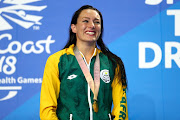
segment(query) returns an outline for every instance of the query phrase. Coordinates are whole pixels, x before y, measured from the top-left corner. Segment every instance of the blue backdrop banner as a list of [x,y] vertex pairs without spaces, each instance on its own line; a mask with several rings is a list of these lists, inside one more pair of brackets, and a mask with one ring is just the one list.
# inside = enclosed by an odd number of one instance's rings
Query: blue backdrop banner
[[180,86],[180,0],[116,0],[112,1],[108,0],[50,0],[0,0],[0,107],[0,120],[40,120],[39,115],[40,93],[43,74],[44,69],[47,58],[52,54],[62,49],[68,40],[68,33],[72,14],[83,5],[92,5],[102,12],[104,23],[104,31],[103,40],[111,51],[120,57],[121,57],[125,65],[128,81],[127,99],[128,105],[129,120],[180,120],[179,108],[180,108]]

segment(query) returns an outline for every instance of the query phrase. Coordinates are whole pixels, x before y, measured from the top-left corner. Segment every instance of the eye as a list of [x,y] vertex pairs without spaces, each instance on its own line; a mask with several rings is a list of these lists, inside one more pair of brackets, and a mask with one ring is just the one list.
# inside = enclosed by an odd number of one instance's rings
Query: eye
[[97,24],[100,24],[100,21],[96,21],[93,23]]
[[83,22],[88,23],[88,20],[84,20]]

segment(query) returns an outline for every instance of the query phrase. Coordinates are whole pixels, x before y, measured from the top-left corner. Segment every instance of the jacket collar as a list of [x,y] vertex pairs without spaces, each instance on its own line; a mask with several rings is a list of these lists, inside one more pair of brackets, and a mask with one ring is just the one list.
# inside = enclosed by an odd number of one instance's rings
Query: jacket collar
[[[70,54],[75,56],[73,49],[74,49],[75,45],[73,44],[68,47],[70,48],[67,48],[67,54]],[[96,56],[97,52],[96,52],[97,50],[99,54],[101,51],[101,50],[96,47],[96,48],[94,52],[93,56]]]

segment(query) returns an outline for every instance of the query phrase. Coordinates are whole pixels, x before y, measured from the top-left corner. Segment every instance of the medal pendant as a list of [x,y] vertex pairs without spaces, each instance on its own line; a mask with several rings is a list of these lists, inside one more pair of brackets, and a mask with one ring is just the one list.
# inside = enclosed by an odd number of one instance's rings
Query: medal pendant
[[94,112],[98,113],[96,112],[98,112],[98,104],[96,100],[94,100],[93,105]]

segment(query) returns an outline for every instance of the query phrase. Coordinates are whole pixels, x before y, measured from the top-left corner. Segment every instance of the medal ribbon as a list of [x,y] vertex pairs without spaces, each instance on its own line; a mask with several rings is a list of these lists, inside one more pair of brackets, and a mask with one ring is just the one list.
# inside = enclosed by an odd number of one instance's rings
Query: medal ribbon
[[[77,60],[84,75],[86,79],[86,80],[90,87],[94,95],[94,100],[93,107],[95,112],[98,111],[97,100],[99,90],[100,84],[100,62],[98,50],[97,52],[96,59],[94,65],[94,81],[93,79],[88,68],[85,63],[77,47],[74,48],[74,53]],[[95,107],[97,107],[95,111],[94,104],[96,104]]]

